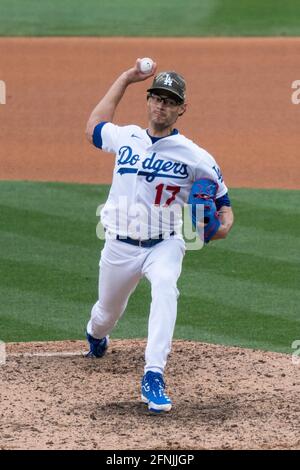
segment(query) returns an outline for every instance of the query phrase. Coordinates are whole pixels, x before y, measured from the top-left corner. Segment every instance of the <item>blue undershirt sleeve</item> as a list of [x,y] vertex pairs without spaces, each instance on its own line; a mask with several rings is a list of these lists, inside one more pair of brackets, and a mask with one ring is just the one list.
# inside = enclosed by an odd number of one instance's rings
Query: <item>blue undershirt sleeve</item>
[[221,197],[216,199],[216,202],[215,200],[217,210],[219,210],[222,206],[226,206],[230,207],[231,206],[231,202],[228,195],[228,191],[226,194]]
[[107,122],[108,121],[103,121],[96,125],[93,132],[93,144],[98,148],[102,149],[102,139],[101,132],[103,127]]

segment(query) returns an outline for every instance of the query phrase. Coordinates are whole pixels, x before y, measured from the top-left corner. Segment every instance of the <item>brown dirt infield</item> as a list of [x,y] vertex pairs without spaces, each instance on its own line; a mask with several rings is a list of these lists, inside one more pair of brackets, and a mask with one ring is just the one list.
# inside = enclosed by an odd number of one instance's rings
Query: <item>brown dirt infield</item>
[[[0,179],[18,179],[96,183],[110,183],[114,157],[97,152],[85,142],[84,129],[88,114],[117,74],[139,57],[150,56],[158,61],[160,69],[176,69],[187,77],[189,109],[178,126],[180,131],[211,152],[223,169],[227,184],[232,187],[259,187],[299,189],[299,165],[298,160],[300,107],[291,103],[291,83],[299,77],[300,39],[123,39],[68,38],[18,39],[0,39],[0,79],[7,83],[7,104],[0,107],[1,130]],[[171,413],[163,416],[149,415],[139,400],[139,383],[143,369],[144,342],[114,340],[106,357],[100,360],[88,360],[80,355],[85,346],[82,342],[9,344],[7,365],[0,367],[0,449],[300,449],[299,428],[300,409],[299,400],[300,371],[287,355],[189,342],[175,341],[166,372],[168,388],[175,405]],[[116,122],[145,124],[144,93],[148,84],[143,83],[129,89],[116,116]],[[69,356],[40,356],[42,352],[67,352],[78,354]]]
[[[178,125],[181,132],[194,140],[213,154],[222,168],[228,185],[234,187],[299,188],[298,165],[300,106],[292,104],[292,82],[299,79],[300,38],[256,39],[166,39],[84,38],[42,38],[38,39],[2,38],[0,42],[0,79],[7,83],[7,105],[0,106],[1,136],[1,160],[0,179],[17,179],[109,183],[111,179],[113,157],[96,151],[86,142],[84,133],[86,121],[90,112],[116,76],[135,61],[136,57],[150,56],[157,60],[160,69],[177,69],[187,78],[189,109]],[[145,127],[145,92],[148,82],[144,82],[129,88],[120,106],[116,121],[122,123],[138,123]]]
[[[281,354],[183,341],[175,341],[166,372],[167,388],[174,401],[174,408],[170,413],[163,415],[149,414],[145,405],[141,403],[139,383],[143,370],[145,341],[131,341],[113,340],[106,356],[101,359],[88,359],[81,356],[87,346],[82,342],[25,343],[8,345],[8,363],[1,367],[0,449],[182,449],[300,449],[299,429],[300,407],[299,402],[300,368],[292,364],[291,357]],[[42,352],[77,352],[80,356],[41,357]],[[26,353],[37,354],[41,356],[26,357]]]

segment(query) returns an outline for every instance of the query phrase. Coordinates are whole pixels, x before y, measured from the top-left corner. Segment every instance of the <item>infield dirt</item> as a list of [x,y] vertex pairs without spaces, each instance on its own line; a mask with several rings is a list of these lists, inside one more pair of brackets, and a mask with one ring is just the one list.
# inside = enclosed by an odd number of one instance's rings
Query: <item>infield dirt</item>
[[[166,372],[167,389],[174,402],[174,407],[169,414],[155,415],[149,413],[145,404],[140,402],[140,380],[143,373],[145,341],[136,340],[113,340],[105,357],[101,359],[88,359],[82,356],[86,346],[85,342],[17,343],[8,345],[8,357],[6,365],[1,367],[0,449],[300,449],[299,431],[300,409],[299,401],[300,367],[293,364],[289,355],[184,341],[175,341]],[[76,352],[78,356],[48,357],[52,353]],[[38,354],[31,358],[25,354]]]
[[[18,179],[94,183],[110,183],[114,158],[92,148],[85,139],[85,126],[89,114],[113,81],[122,71],[133,65],[137,57],[149,56],[157,61],[159,70],[175,69],[187,77],[188,110],[178,123],[179,130],[215,156],[224,173],[227,184],[232,187],[257,187],[299,189],[299,140],[300,106],[292,103],[292,83],[299,78],[300,38],[187,39],[63,38],[4,39],[0,40],[0,79],[7,83],[7,104],[0,107],[1,133],[1,162],[0,179]],[[129,87],[116,115],[115,122],[122,124],[136,123],[146,127],[146,91],[150,80]]]

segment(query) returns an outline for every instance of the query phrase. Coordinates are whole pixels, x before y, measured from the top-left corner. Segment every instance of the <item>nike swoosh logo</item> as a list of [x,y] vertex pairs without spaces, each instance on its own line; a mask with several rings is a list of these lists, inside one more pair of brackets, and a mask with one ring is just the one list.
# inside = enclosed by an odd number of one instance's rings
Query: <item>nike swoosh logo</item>
[[142,138],[137,135],[133,134],[130,136],[136,138],[140,139]]

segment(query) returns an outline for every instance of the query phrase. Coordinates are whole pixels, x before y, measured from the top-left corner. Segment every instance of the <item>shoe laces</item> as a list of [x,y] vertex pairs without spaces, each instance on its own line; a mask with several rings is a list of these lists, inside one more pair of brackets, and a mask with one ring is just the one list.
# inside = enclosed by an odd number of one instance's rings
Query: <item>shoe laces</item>
[[149,371],[146,375],[146,383],[155,394],[156,396],[163,397],[161,396],[168,398],[165,392],[165,383],[161,374]]

